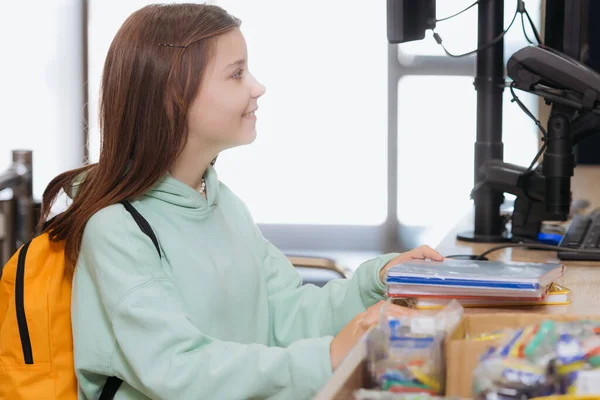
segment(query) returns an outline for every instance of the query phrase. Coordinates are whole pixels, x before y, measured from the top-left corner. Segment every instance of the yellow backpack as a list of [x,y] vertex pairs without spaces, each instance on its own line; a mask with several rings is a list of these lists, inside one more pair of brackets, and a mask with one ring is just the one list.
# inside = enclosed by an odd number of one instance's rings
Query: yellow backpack
[[[65,271],[64,242],[54,242],[50,240],[48,233],[43,233],[21,247],[12,257],[0,272],[0,400],[32,400],[46,399],[77,400],[77,383],[74,367],[72,330],[71,325],[71,297],[72,277]],[[142,231],[151,238],[160,255],[158,242],[148,223],[129,202],[121,202],[131,214]],[[109,400],[114,397],[122,381],[116,377],[108,377],[99,399]]]

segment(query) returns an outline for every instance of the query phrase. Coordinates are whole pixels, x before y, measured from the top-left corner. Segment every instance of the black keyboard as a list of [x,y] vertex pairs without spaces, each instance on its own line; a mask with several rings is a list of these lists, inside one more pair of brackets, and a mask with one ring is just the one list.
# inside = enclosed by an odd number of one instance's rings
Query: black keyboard
[[[558,258],[564,260],[600,261],[600,212],[595,212],[588,215],[580,215],[574,216],[570,224],[559,245],[559,246],[565,249],[557,252]],[[598,250],[598,254],[580,252],[581,249],[592,250]]]

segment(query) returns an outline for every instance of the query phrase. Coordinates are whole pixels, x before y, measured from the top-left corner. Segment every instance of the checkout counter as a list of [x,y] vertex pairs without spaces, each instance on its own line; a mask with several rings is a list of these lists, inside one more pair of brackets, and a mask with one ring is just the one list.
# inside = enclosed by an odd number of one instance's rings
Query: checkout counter
[[[0,266],[4,264],[17,248],[33,234],[35,210],[32,194],[31,176],[32,154],[28,151],[13,151],[13,164],[0,177],[0,191],[8,188],[12,189],[12,197],[0,200]],[[563,306],[506,308],[465,308],[465,314],[505,312],[514,313],[538,313],[580,315],[592,315],[599,314],[600,298],[600,262],[564,262],[567,268],[565,274],[558,282],[571,290],[572,294],[571,304]],[[342,399],[352,399],[354,391],[364,386],[368,381],[368,372],[366,366],[366,347],[364,341],[355,347],[315,398],[319,400]],[[589,200],[592,208],[600,207],[600,166],[578,166],[572,179],[572,188],[574,197]],[[456,239],[458,233],[473,226],[473,212],[465,216],[450,230],[436,248],[442,254],[478,254],[493,246],[492,244],[464,242]],[[554,251],[529,250],[522,248],[506,248],[490,254],[490,260],[510,261],[559,262]]]
[[[512,308],[465,308],[465,314],[515,313],[584,315],[588,316],[600,314],[600,262],[580,261],[563,262],[558,259],[555,251],[544,251],[521,248],[507,248],[489,254],[489,260],[509,261],[558,262],[566,264],[566,272],[558,282],[571,290],[572,294],[571,304],[562,306],[539,306]],[[353,393],[368,382],[368,373],[366,363],[367,353],[365,343],[361,342],[352,351],[336,371],[329,381],[314,400],[330,400],[353,399]],[[574,198],[586,199],[590,201],[592,209],[600,206],[600,166],[578,166],[572,179],[572,189]],[[494,245],[487,243],[473,243],[456,240],[457,234],[473,226],[473,214],[471,211],[454,226],[436,248],[442,255],[455,254],[479,254]]]

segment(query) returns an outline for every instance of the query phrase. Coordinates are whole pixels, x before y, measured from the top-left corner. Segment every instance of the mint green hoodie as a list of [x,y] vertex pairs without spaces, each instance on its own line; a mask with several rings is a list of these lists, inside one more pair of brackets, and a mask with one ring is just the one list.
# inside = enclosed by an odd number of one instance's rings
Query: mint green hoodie
[[192,188],[168,175],[132,205],[148,220],[158,239],[162,254],[160,258],[153,244],[120,204],[107,207],[93,216],[86,225],[73,283],[72,316],[76,372],[80,399],[97,399],[107,376],[114,375],[125,380],[114,399],[258,399],[305,399],[313,397],[332,374],[329,349],[332,337],[358,313],[383,298],[385,289],[378,276],[380,269],[397,254],[385,255],[361,264],[351,280],[333,280],[322,288],[302,284],[300,275],[281,252],[261,236],[245,205],[217,178],[213,168],[207,169],[207,200]]

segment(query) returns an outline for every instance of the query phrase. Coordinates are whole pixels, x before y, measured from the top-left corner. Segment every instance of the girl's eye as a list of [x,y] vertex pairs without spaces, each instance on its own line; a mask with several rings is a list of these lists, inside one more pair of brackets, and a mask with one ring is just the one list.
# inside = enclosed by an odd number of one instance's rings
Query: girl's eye
[[233,76],[232,74],[232,78],[237,79],[241,79],[243,75],[244,70],[242,69],[238,70]]

